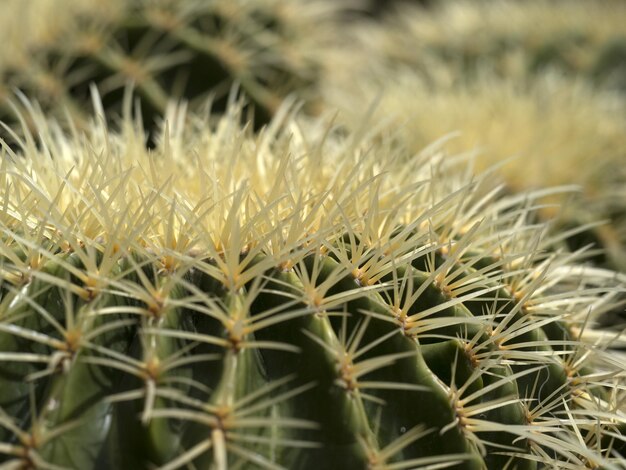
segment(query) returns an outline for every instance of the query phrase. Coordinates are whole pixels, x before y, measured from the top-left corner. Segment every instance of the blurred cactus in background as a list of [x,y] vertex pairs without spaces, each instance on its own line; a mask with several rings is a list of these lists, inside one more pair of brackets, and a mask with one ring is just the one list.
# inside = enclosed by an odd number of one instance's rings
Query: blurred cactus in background
[[466,82],[488,69],[498,76],[516,80],[548,70],[557,70],[563,74],[584,76],[595,84],[609,85],[626,91],[626,29],[624,23],[626,4],[621,0],[594,2],[583,0],[533,0],[527,1],[505,0],[444,0],[432,4],[430,8],[420,8],[418,2],[398,2],[382,17],[382,27],[364,23],[356,26],[355,33],[361,46],[381,57],[389,68],[405,65],[425,76],[429,76],[429,62],[440,62],[446,65],[460,82]]
[[91,101],[89,85],[96,83],[107,114],[119,114],[124,85],[133,83],[141,103],[146,125],[153,126],[155,118],[164,114],[168,99],[186,99],[195,107],[206,103],[211,95],[223,106],[232,84],[238,84],[253,106],[257,125],[267,122],[287,94],[296,90],[303,99],[311,98],[315,88],[320,60],[319,50],[336,29],[333,21],[339,9],[328,1],[272,0],[214,0],[210,1],[130,0],[68,2],[64,0],[7,0],[0,23],[0,36],[3,46],[0,56],[0,117],[5,120],[15,119],[15,111],[5,99],[18,90],[58,116],[69,112],[75,125],[83,125]]

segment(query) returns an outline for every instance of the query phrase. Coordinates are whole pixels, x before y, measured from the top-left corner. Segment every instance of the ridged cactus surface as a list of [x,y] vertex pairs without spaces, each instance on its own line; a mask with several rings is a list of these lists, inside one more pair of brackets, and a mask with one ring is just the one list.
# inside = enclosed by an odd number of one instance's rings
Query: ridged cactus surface
[[556,240],[545,235],[545,226],[531,223],[533,213],[546,193],[505,197],[478,191],[488,175],[471,182],[463,158],[442,157],[434,148],[414,157],[392,141],[379,140],[375,131],[347,134],[319,121],[315,126],[286,107],[259,135],[240,125],[241,106],[232,105],[224,117],[207,120],[172,107],[154,151],[145,150],[145,136],[127,114],[118,132],[95,119],[86,135],[63,133],[55,123],[36,116],[39,140],[27,134],[18,156],[7,148],[2,154],[0,241],[0,461],[8,468],[59,469],[349,468],[360,469],[456,468],[460,469],[625,468],[625,360],[605,347],[623,338],[605,337],[593,329],[595,318],[612,305],[620,289],[614,274],[579,264],[585,253],[552,252]]

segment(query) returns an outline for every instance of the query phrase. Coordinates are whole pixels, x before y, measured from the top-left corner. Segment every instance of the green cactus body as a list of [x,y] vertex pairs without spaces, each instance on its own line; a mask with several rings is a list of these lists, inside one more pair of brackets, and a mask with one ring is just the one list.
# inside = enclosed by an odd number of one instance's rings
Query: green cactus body
[[611,306],[618,289],[613,273],[597,270],[587,276],[577,262],[584,254],[547,251],[553,240],[542,241],[543,226],[530,225],[535,196],[500,198],[481,196],[480,181],[468,184],[454,161],[431,153],[410,158],[393,142],[348,134],[298,118],[288,109],[258,134],[241,125],[241,106],[234,105],[210,126],[198,116],[172,114],[153,151],[145,150],[143,132],[127,116],[119,133],[97,120],[84,137],[40,129],[40,144],[27,137],[19,157],[5,147],[0,180],[2,184],[0,338],[0,460],[10,468],[56,469],[225,468],[455,468],[459,469],[624,468],[624,363],[600,344],[587,342],[596,314]]

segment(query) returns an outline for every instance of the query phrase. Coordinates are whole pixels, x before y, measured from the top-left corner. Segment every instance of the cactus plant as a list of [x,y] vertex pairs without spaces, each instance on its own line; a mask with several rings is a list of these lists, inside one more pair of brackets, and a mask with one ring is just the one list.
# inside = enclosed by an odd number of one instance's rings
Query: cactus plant
[[[334,29],[330,27],[339,8],[328,1],[242,0],[181,1],[161,0],[114,0],[106,3],[90,0],[69,3],[63,0],[37,0],[26,2],[8,0],[0,22],[0,35],[5,45],[0,53],[0,118],[6,121],[16,117],[14,107],[9,102],[17,89],[60,117],[70,112],[73,123],[80,123],[89,116],[85,109],[90,103],[89,85],[96,82],[109,118],[120,109],[124,86],[132,81],[142,104],[144,122],[151,129],[154,119],[162,115],[169,98],[184,98],[201,107],[212,94],[221,103],[234,83],[238,83],[254,107],[256,123],[261,125],[274,113],[285,95],[297,88],[304,98],[313,91],[318,65],[318,52]],[[59,19],[58,10],[65,11]]]
[[130,117],[130,97],[119,130],[109,129],[102,118],[93,119],[85,134],[67,131],[33,109],[38,139],[26,132],[18,155],[4,144],[1,167],[0,268],[0,459],[7,468],[71,469],[284,468],[490,468],[622,468],[626,448],[625,360],[606,346],[625,338],[605,336],[593,328],[598,315],[612,306],[620,288],[614,273],[582,266],[585,250],[574,253],[547,250],[556,241],[531,217],[548,191],[500,198],[478,190],[492,175],[474,178],[462,158],[445,158],[433,147],[414,157],[394,140],[380,139],[372,122],[353,134],[318,120],[311,122],[287,106],[258,135],[241,123],[241,105],[232,104],[223,117],[185,116],[184,107],[171,107],[153,151],[146,150],[144,130]]

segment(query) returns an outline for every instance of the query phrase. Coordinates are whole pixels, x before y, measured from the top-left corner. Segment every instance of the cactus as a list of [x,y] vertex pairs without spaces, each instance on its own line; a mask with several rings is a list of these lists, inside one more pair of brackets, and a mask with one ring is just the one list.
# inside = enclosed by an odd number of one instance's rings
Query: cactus
[[459,469],[622,468],[626,449],[625,360],[606,346],[625,340],[594,329],[595,321],[621,291],[615,273],[582,266],[585,252],[550,251],[560,237],[546,235],[546,226],[531,221],[546,192],[502,197],[479,190],[493,175],[472,178],[463,158],[444,157],[435,147],[414,156],[392,139],[380,139],[374,123],[365,123],[360,132],[351,133],[322,120],[311,121],[286,105],[258,135],[241,123],[242,106],[234,102],[222,117],[186,116],[184,107],[171,107],[153,150],[146,150],[144,130],[130,117],[131,99],[126,98],[120,130],[108,129],[104,119],[93,118],[85,134],[68,132],[33,109],[38,139],[26,132],[18,155],[5,144],[1,166],[0,273],[0,460],[8,468],[71,469],[208,468],[455,468]]
[[69,3],[64,0],[37,0],[26,2],[9,0],[3,7],[0,29],[4,46],[0,58],[0,116],[5,122],[15,117],[15,110],[8,100],[13,98],[15,89],[38,101],[47,110],[63,118],[69,111],[73,123],[81,124],[88,116],[86,109],[90,103],[89,86],[94,82],[99,88],[108,118],[113,118],[121,104],[124,85],[134,82],[137,95],[142,100],[143,120],[151,129],[155,119],[163,115],[168,99],[184,98],[199,108],[212,96],[221,104],[234,82],[239,85],[253,105],[257,126],[267,121],[285,96],[296,89],[305,97],[311,94],[316,80],[320,48],[331,35],[333,20],[338,8],[328,1],[242,0],[181,1],[161,0],[114,0],[106,3],[90,0]]

